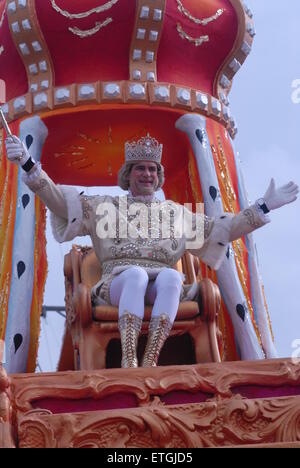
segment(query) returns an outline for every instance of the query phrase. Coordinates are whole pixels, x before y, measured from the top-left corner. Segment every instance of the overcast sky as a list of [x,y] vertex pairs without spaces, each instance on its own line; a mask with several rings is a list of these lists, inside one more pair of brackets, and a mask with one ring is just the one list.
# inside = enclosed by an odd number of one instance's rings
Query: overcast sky
[[[299,149],[300,117],[300,0],[248,0],[247,4],[252,9],[257,33],[251,54],[235,78],[230,97],[232,114],[237,118],[239,131],[234,144],[240,156],[249,195],[252,201],[264,195],[272,175],[279,186],[291,180],[300,184],[300,153]],[[290,356],[297,349],[300,357],[300,251],[299,247],[300,233],[300,222],[299,218],[300,200],[271,214],[272,222],[254,233],[260,264],[260,270],[264,284],[267,301],[279,356],[283,357]],[[63,257],[70,249],[73,242],[59,245],[54,241],[48,225],[48,246],[49,272],[46,288],[44,305],[64,305]],[[42,319],[42,330],[40,342],[39,363],[43,371],[55,370],[56,363],[58,358],[64,322],[63,318],[51,312],[46,319]],[[78,242],[83,245],[89,243],[88,238],[79,238]],[[292,86],[297,84],[297,79],[299,92]],[[90,188],[87,193],[95,193]]]

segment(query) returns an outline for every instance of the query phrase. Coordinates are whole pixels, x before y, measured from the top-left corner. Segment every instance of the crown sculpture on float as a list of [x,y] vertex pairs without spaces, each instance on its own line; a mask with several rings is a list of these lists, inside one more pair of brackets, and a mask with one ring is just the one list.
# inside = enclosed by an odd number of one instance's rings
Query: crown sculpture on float
[[[0,1],[0,78],[6,84],[6,101],[1,108],[13,132],[25,142],[35,160],[41,161],[44,169],[56,183],[89,186],[109,186],[117,184],[117,173],[124,160],[124,142],[139,139],[148,133],[163,145],[163,162],[167,176],[164,191],[167,198],[180,202],[204,202],[207,215],[215,216],[224,211],[237,212],[248,204],[239,163],[232,144],[237,128],[229,106],[228,96],[234,76],[248,56],[255,33],[251,11],[238,0],[77,0],[22,0]],[[0,230],[1,263],[0,338],[5,341],[7,368],[9,372],[35,371],[39,331],[39,324],[47,266],[45,254],[45,211],[39,201],[23,182],[16,169],[1,158],[0,193],[2,223]],[[259,277],[253,242],[250,235],[247,240],[237,240],[227,252],[231,271],[212,271],[203,264],[201,268],[202,276],[210,278],[220,286],[223,298],[219,320],[219,327],[223,336],[222,358],[227,360],[275,357],[271,328],[262,286]],[[194,156],[188,138],[195,131],[198,138],[209,138],[213,170],[206,167]],[[175,124],[179,117],[187,113],[207,118],[202,129],[186,128],[177,130]]]

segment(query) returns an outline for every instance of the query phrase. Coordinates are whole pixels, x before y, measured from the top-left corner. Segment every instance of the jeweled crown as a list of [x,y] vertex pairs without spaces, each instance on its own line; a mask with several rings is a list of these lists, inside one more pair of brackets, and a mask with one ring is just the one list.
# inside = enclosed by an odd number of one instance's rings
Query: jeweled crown
[[145,160],[160,163],[161,161],[163,145],[159,143],[156,139],[147,134],[147,136],[141,138],[137,141],[127,141],[125,144],[125,161],[128,162],[141,161]]

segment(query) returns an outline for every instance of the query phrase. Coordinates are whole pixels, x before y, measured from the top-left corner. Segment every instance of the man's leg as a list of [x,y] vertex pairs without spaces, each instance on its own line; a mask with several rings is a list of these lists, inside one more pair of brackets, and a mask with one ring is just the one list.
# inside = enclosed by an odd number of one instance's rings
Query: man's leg
[[167,337],[168,337],[177,313],[178,309],[182,285],[182,276],[175,270],[166,268],[160,272],[153,284],[147,289],[147,298],[148,302],[153,303],[152,315],[149,327],[148,339],[142,365],[144,367],[153,367],[157,365],[159,354]]
[[139,333],[141,329],[144,312],[145,295],[149,279],[146,272],[142,267],[134,266],[127,269],[114,278],[110,287],[110,297],[112,305],[119,307],[119,320],[118,324],[121,338],[122,354],[122,367],[126,368],[131,367],[138,367],[138,362],[136,353]]

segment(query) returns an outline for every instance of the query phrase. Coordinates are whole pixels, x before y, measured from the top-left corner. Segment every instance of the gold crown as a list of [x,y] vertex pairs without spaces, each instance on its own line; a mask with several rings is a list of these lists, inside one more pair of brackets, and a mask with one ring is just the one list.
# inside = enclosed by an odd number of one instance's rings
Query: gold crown
[[140,138],[137,142],[133,141],[131,142],[127,141],[125,144],[125,162],[143,161],[145,160],[160,163],[161,161],[163,145],[159,143],[156,139],[151,137],[148,132],[147,136]]

